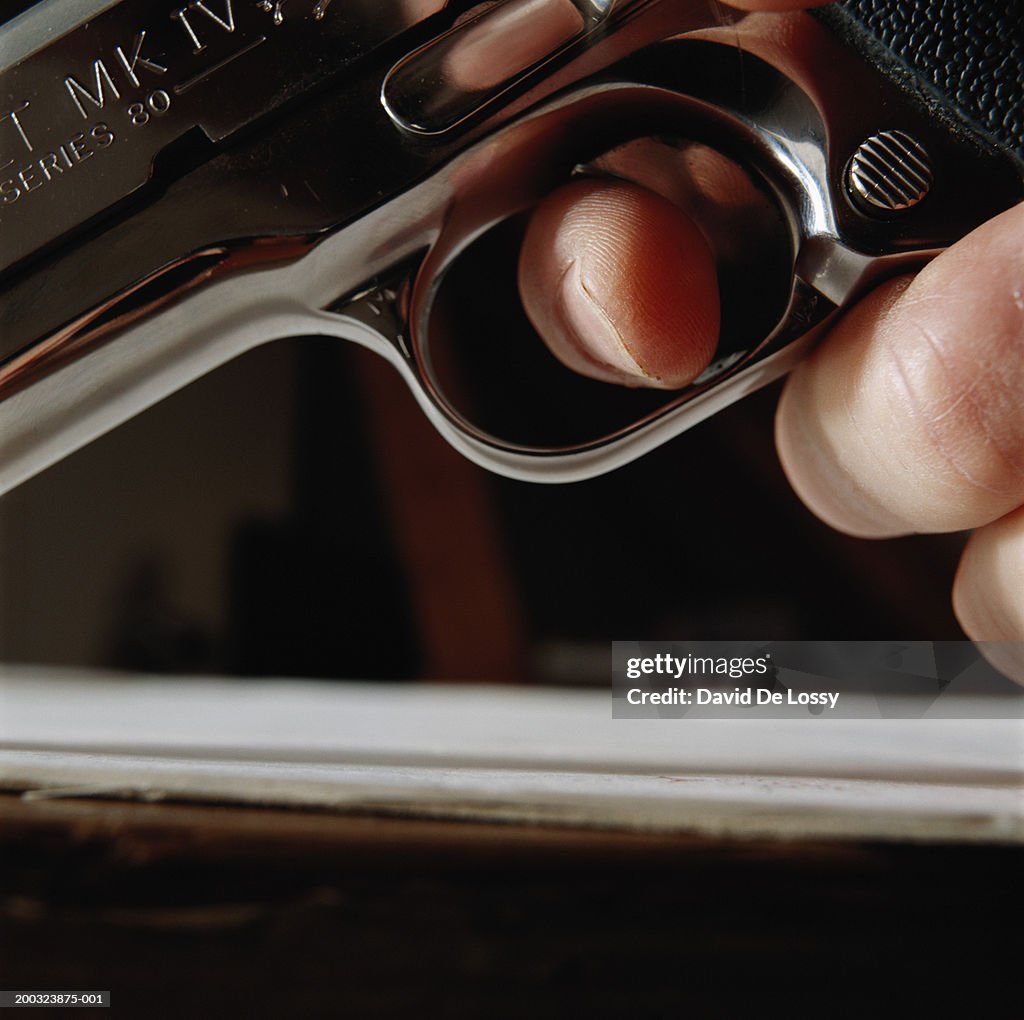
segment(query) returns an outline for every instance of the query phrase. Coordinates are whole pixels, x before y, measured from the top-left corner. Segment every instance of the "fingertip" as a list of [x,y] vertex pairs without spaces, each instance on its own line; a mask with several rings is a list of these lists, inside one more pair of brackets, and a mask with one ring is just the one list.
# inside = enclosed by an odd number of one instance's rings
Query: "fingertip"
[[965,548],[953,587],[954,610],[963,627],[974,639],[995,641],[1024,640],[1024,506],[973,533]]
[[590,179],[571,183],[546,199],[532,216],[521,251],[519,267],[520,289],[527,315],[556,356],[572,369],[603,381],[666,388],[686,386],[708,366],[716,349],[719,324],[719,302],[716,271],[710,248],[696,224],[676,206],[652,192],[627,182]]
[[860,406],[864,388],[859,384],[869,372],[873,339],[887,314],[912,281],[909,277],[891,281],[876,290],[852,310],[822,346],[813,351],[789,376],[779,402],[775,422],[776,447],[783,468],[794,491],[815,514],[838,531],[860,538],[884,538],[905,534],[913,530],[906,520],[879,496],[871,466],[875,462],[870,447],[877,441],[875,421]]
[[752,12],[781,12],[811,8],[826,5],[831,0],[728,0],[730,6]]
[[980,643],[985,656],[1009,677],[1024,682],[1024,506],[973,533],[965,548],[953,586],[953,608],[964,630],[972,639]]

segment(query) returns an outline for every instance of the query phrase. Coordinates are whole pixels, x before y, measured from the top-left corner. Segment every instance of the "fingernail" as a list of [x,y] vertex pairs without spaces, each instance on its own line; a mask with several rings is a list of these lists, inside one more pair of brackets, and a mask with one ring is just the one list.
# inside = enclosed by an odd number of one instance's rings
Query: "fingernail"
[[611,319],[596,297],[593,288],[587,286],[582,259],[575,259],[562,276],[559,293],[559,309],[569,336],[583,356],[634,379],[647,379],[651,378],[633,357]]

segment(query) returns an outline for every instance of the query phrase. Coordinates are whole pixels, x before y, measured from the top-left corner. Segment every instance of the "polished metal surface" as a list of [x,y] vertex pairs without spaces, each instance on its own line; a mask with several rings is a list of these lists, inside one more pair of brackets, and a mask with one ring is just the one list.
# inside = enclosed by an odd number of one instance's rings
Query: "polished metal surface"
[[[122,0],[73,25],[57,21],[68,6],[45,2],[4,29],[0,127],[0,223],[5,268],[0,282],[0,489],[7,489],[211,369],[259,343],[290,335],[323,334],[361,343],[390,360],[409,383],[427,417],[456,448],[493,471],[538,481],[564,481],[600,473],[628,461],[789,369],[833,311],[882,278],[919,265],[976,225],[1024,197],[1020,164],[948,131],[806,14],[748,15],[701,0],[571,4],[596,29],[562,40],[543,16],[519,19],[522,46],[478,88],[462,89],[467,113],[436,133],[417,132],[380,99],[411,59],[439,53],[439,39],[467,39],[466,4],[439,1],[177,0],[165,7]],[[634,142],[654,137],[680,155],[681,190],[700,195],[695,174],[720,156],[742,170],[742,193],[776,272],[764,295],[764,315],[731,317],[713,366],[692,386],[616,412],[580,435],[531,438],[475,421],[444,378],[445,345],[466,349],[439,329],[435,309],[478,244],[575,174]],[[935,178],[927,199],[890,218],[868,217],[850,198],[845,179],[852,152],[881,129],[905,133],[928,151]],[[523,10],[540,0],[509,0],[494,11]],[[720,277],[737,272],[721,242]],[[21,49],[8,59],[7,32]]]
[[426,43],[391,69],[382,86],[381,102],[396,125],[415,134],[438,135],[466,123],[515,87],[521,85],[570,48],[614,24],[615,19],[642,5],[636,0],[504,0],[495,6],[485,6],[475,16],[459,22],[449,31]]
[[896,213],[911,208],[926,196],[933,182],[933,174],[927,151],[914,139],[902,131],[883,131],[864,141],[857,149],[851,161],[847,174],[847,183],[855,202],[868,212]]
[[[221,142],[288,101],[344,70],[409,28],[445,8],[445,0],[411,4],[404,0],[346,0],[343,17],[320,0],[263,3],[235,0],[200,0],[167,4],[163,12],[146,0],[125,0],[71,27],[56,39],[0,69],[0,90],[5,102],[0,121],[0,226],[3,236],[0,269],[4,269],[117,204],[148,182],[162,153],[192,131],[208,142]],[[52,18],[57,12],[50,6],[37,16]]]

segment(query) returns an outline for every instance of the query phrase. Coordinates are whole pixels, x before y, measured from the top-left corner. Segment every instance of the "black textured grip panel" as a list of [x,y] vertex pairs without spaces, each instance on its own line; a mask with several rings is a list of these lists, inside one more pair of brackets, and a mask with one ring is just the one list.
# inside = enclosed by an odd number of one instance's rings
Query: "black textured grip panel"
[[1024,0],[848,0],[821,10],[820,16],[872,58],[881,61],[896,80],[916,93],[937,112],[949,115],[951,108],[974,127],[1024,160]]

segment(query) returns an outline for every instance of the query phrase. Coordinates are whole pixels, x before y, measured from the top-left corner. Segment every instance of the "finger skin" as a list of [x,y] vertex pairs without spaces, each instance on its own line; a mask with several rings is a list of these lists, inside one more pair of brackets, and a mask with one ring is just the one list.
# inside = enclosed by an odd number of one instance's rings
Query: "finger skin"
[[525,311],[554,354],[570,368],[592,378],[625,385],[676,388],[688,384],[708,366],[716,348],[719,323],[719,301],[714,260],[704,236],[689,217],[666,199],[634,184],[588,179],[573,182],[545,199],[532,216],[520,254],[519,283]]
[[984,642],[982,649],[989,660],[1007,675],[1020,682],[1024,682],[1024,506],[998,520],[976,531],[966,546],[953,588],[954,609],[965,631],[976,641]]
[[831,0],[729,0],[728,6],[749,11],[788,11],[823,6]]
[[812,510],[839,530],[862,537],[882,537],[917,531],[940,532],[984,526],[1024,503],[1024,204],[986,223],[927,266],[916,278],[892,281],[864,299],[832,330],[826,342],[793,372],[780,403],[776,427],[777,445],[790,482]]

